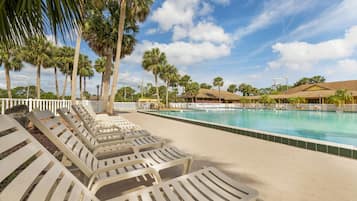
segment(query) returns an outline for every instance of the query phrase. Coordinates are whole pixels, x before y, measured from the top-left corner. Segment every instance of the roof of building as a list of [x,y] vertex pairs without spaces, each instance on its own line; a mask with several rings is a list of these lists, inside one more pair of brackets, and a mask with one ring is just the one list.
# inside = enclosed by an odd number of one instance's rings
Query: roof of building
[[[357,80],[348,80],[350,81],[346,81],[330,82],[322,83],[310,84],[302,85],[288,89],[285,93],[281,94],[274,95],[270,95],[271,98],[279,99],[297,97],[307,98],[311,98],[328,97],[334,95],[337,90],[340,89],[345,89],[352,93],[352,96],[357,96]],[[258,99],[261,97],[259,96],[248,96],[247,99]]]
[[357,80],[349,80],[347,81],[327,82],[323,83],[311,84],[301,85],[297,87],[291,88],[287,90],[286,94],[290,94],[302,91],[317,91],[322,90],[320,91],[331,90],[346,89],[349,91],[357,91]]
[[[214,89],[202,89],[202,87],[199,91],[198,96],[197,94],[196,98],[205,99],[219,99],[219,91]],[[234,100],[238,100],[242,97],[241,96],[222,90],[220,90],[220,93],[221,99],[230,101]]]

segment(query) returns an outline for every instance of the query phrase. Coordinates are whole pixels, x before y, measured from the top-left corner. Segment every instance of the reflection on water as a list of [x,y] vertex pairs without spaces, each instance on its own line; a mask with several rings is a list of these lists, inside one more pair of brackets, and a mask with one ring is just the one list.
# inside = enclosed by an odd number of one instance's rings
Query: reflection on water
[[342,113],[326,112],[304,111],[285,111],[263,110],[250,110],[236,109],[238,110],[220,111],[211,110],[203,111],[192,111],[176,112],[164,111],[159,113],[192,119],[199,120],[228,125],[277,133],[328,141],[357,146],[357,113]]

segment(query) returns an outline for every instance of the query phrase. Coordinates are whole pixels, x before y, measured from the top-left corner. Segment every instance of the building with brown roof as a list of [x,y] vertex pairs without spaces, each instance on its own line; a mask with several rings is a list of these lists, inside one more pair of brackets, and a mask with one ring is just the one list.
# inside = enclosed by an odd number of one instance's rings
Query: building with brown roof
[[[348,91],[352,95],[354,99],[353,103],[357,103],[357,80],[348,80],[350,81],[345,81],[331,82],[311,84],[302,85],[288,89],[285,93],[274,95],[269,96],[274,99],[278,102],[287,102],[289,98],[294,98],[298,97],[306,99],[307,103],[327,103],[328,97],[335,95],[336,91],[340,89],[344,89]],[[245,97],[253,102],[258,102],[261,96],[251,96]]]
[[[288,89],[286,92],[280,94],[272,95],[268,96],[276,100],[276,102],[283,103],[287,103],[289,98],[303,98],[309,103],[327,103],[330,96],[335,95],[336,91],[340,89],[346,89],[353,97],[353,103],[357,103],[357,80],[351,80],[347,81],[329,82],[324,83],[310,84],[302,85]],[[183,97],[189,102],[203,102],[207,103],[212,102],[219,102],[219,91],[214,89],[200,89],[198,95],[195,97]],[[225,91],[221,90],[221,102],[228,103],[236,103],[241,102],[241,99],[245,99],[249,101],[254,103],[260,101],[260,96],[242,96]]]
[[[184,96],[184,97],[187,102],[191,102],[208,103],[213,102],[211,103],[218,102],[219,102],[219,91],[214,89],[202,89],[202,87],[199,91],[198,95],[194,96],[196,97]],[[221,102],[229,103],[238,102],[240,101],[241,96],[222,90],[220,92]]]

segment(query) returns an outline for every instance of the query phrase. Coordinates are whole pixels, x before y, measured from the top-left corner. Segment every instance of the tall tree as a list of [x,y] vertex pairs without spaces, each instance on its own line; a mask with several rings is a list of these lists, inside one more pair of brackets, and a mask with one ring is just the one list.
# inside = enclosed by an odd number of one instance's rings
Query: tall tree
[[80,96],[81,100],[83,100],[85,91],[86,91],[86,78],[89,77],[89,78],[93,76],[94,74],[94,72],[92,68],[91,62],[88,57],[89,56],[81,55],[80,54],[79,64],[78,68],[79,67],[78,73],[80,80],[79,78],[80,86]]
[[98,58],[95,62],[94,67],[96,71],[96,72],[101,74],[100,92],[100,96],[102,95],[103,79],[104,74],[105,70],[106,60],[104,57],[102,57]]
[[79,13],[80,9],[79,0],[26,0],[20,0],[14,1],[8,0],[10,1],[1,1],[0,12],[0,43],[7,45],[5,46],[16,44],[21,44],[26,41],[27,38],[37,36],[44,36],[50,29],[56,38],[59,31],[64,35],[68,35],[72,30],[77,28],[77,25],[81,23],[81,18]]
[[59,98],[59,90],[58,81],[57,68],[61,66],[61,59],[59,54],[60,48],[59,48],[55,46],[51,46],[50,48],[51,55],[49,55],[48,59],[43,63],[43,67],[46,68],[52,68],[54,71],[54,76],[55,86],[56,96],[58,100]]
[[[113,62],[113,55],[116,55],[116,51],[118,38],[118,29],[120,17],[119,5],[118,5],[117,1],[103,1],[102,6],[88,4],[88,8],[87,8],[84,16],[85,24],[83,28],[83,38],[87,41],[90,48],[96,53],[100,56],[106,58],[106,65],[103,77],[103,89],[102,95],[103,107],[108,111],[109,91],[110,77],[111,77]],[[124,28],[124,35],[123,37],[120,55],[122,58],[126,55],[130,54],[133,50],[136,42],[135,35],[138,31],[138,26],[130,17],[125,21]],[[115,93],[112,94],[114,97]]]
[[178,71],[176,67],[172,65],[168,64],[162,66],[159,72],[159,77],[165,82],[166,88],[166,99],[165,103],[167,108],[169,107],[169,88],[173,83],[178,81],[179,77]]
[[244,95],[242,96],[258,95],[259,93],[258,89],[254,87],[253,86],[248,84],[243,83],[239,85],[238,90],[239,91]]
[[187,84],[186,87],[185,95],[192,98],[192,102],[194,102],[194,98],[195,100],[197,95],[198,95],[200,87],[198,83],[196,82],[191,82]]
[[26,45],[24,48],[24,57],[25,61],[36,66],[36,98],[40,100],[41,86],[41,69],[44,64],[48,61],[51,55],[51,43],[48,41],[43,37],[33,37],[35,38],[31,38],[26,41]]
[[117,87],[119,68],[120,61],[121,55],[122,45],[124,33],[125,20],[133,21],[135,23],[140,22],[144,22],[149,13],[153,0],[120,0],[120,12],[118,30],[118,39],[117,43],[115,60],[114,64],[113,79],[111,93],[112,95],[110,99],[107,111],[108,113],[112,114],[113,112],[114,94],[116,93]]
[[310,78],[306,77],[304,77],[297,81],[294,85],[295,87],[298,86],[307,84],[311,84],[322,83],[326,81],[326,80],[323,76],[317,75]]
[[185,75],[181,77],[179,81],[179,85],[184,88],[184,93],[186,92],[186,88],[189,83],[192,82],[191,77],[189,75]]
[[156,92],[157,102],[160,103],[159,89],[158,86],[158,76],[161,68],[167,64],[167,61],[165,53],[161,52],[160,52],[159,48],[154,48],[150,50],[149,50],[144,53],[142,63],[142,67],[147,71],[149,71],[153,73],[155,81]]
[[69,77],[73,78],[69,75],[72,73],[73,65],[73,59],[75,52],[75,50],[71,47],[64,46],[64,47],[59,48],[58,53],[58,58],[60,66],[60,71],[65,75],[65,79],[63,85],[62,94],[61,96],[63,100],[64,96],[65,98],[67,86],[68,80]]
[[221,98],[220,87],[222,87],[224,84],[223,78],[221,77],[217,77],[215,78],[214,78],[213,82],[213,86],[214,86],[218,87],[219,95],[219,102],[221,102]]
[[135,94],[135,90],[132,88],[128,86],[124,86],[126,87],[123,87],[117,90],[117,92],[115,96],[115,100],[118,101],[125,101],[123,102],[130,100],[128,101],[133,101],[132,98],[133,98]]
[[10,71],[12,70],[16,71],[20,71],[23,66],[21,60],[21,56],[19,47],[15,47],[9,48],[11,47],[5,47],[5,45],[0,45],[0,67],[1,65],[4,67],[5,71],[5,75],[7,92],[7,97],[12,99],[11,86]]
[[[76,41],[75,50],[72,73],[71,86],[71,100],[72,104],[76,104],[76,100],[77,94],[76,95],[77,87],[77,79],[76,81],[77,76],[79,63],[80,57],[80,50],[81,42],[83,31],[83,27],[79,25],[77,32],[77,37]],[[79,14],[80,18],[83,19],[86,9],[92,7],[90,6],[95,7],[95,5],[101,5],[103,1],[101,0],[96,1],[92,1],[78,0],[78,4],[80,5]]]
[[238,88],[236,84],[230,84],[228,88],[227,89],[228,92],[235,93],[238,91]]
[[200,88],[205,89],[211,89],[212,87],[213,86],[206,83],[201,83],[200,86]]

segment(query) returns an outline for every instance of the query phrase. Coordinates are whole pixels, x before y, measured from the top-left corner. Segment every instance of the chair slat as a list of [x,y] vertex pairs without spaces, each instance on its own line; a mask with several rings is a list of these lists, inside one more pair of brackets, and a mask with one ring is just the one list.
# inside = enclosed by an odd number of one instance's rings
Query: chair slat
[[31,144],[27,144],[27,145],[12,153],[7,157],[1,160],[0,167],[0,182],[4,179],[19,167],[26,161],[39,152],[40,148],[36,147],[35,147]]
[[44,201],[49,194],[52,187],[56,181],[57,180],[58,180],[61,173],[61,166],[56,164],[57,165],[52,166],[49,170],[43,177],[39,183],[37,185],[31,194],[28,199],[28,201]]
[[20,200],[31,185],[39,175],[44,168],[48,165],[50,161],[48,157],[46,155],[42,155],[38,158],[32,163],[24,170],[9,184],[5,190],[1,192],[1,196],[8,199],[9,200]]

